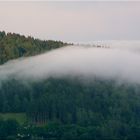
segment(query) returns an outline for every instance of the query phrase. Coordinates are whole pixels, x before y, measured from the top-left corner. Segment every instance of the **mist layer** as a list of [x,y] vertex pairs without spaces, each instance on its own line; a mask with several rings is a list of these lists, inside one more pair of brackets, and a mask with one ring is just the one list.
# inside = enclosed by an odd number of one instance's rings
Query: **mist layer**
[[131,49],[121,49],[119,46],[118,49],[108,48],[85,47],[81,46],[69,46],[63,48],[57,49],[37,56],[25,58],[20,59],[11,61],[5,64],[0,66],[0,80],[5,80],[11,78],[15,78],[21,80],[37,80],[46,79],[51,77],[56,78],[70,77],[71,78],[79,78],[90,79],[99,78],[105,80],[115,80],[123,82],[135,83],[140,84],[140,54],[135,51],[131,51]]

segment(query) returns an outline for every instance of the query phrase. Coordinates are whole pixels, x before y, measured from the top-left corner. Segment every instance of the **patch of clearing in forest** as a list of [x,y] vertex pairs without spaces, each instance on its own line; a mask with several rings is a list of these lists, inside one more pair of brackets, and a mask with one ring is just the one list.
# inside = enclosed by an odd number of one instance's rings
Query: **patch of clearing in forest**
[[3,120],[13,119],[17,121],[18,123],[23,124],[27,122],[27,117],[25,113],[0,113],[0,118],[5,119]]

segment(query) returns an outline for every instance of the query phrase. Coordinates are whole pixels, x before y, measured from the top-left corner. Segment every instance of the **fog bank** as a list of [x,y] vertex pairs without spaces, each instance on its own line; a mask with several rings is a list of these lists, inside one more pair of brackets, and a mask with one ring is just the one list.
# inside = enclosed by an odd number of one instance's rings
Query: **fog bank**
[[[21,80],[33,80],[46,79],[52,77],[56,78],[69,77],[77,77],[89,79],[98,78],[109,80],[111,79],[114,80],[125,82],[135,83],[140,84],[140,53],[137,52],[139,51],[131,51],[131,49],[122,49],[118,45],[117,49],[113,49],[113,47],[107,48],[83,47],[85,46],[69,46],[67,47],[66,47],[54,50],[47,53],[32,57],[24,58],[11,61],[5,64],[0,66],[0,80],[3,80],[11,78],[15,78]],[[140,49],[140,45],[135,48]]]

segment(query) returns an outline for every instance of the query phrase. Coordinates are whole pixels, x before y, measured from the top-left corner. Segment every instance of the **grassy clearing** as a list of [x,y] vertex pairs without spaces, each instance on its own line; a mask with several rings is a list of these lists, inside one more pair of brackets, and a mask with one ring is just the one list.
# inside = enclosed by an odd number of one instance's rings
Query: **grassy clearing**
[[0,113],[0,118],[1,118],[5,120],[10,119],[14,119],[21,124],[23,124],[27,122],[27,118],[25,113]]

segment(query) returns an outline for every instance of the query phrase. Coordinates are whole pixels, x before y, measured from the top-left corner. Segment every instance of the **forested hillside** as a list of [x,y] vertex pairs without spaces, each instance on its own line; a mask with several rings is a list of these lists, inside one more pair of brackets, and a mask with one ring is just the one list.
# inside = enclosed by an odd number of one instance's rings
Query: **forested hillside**
[[28,36],[30,37],[26,37],[23,35],[21,35],[13,33],[6,33],[3,31],[1,32],[0,33],[0,64],[2,64],[8,61],[8,60],[17,58],[25,56],[30,56],[42,53],[49,50],[61,47],[69,44],[65,43],[64,43],[60,41],[46,40],[43,41],[39,39],[33,39],[35,38]]
[[[140,130],[140,86],[134,86],[125,84],[121,85],[118,85],[113,81],[94,80],[90,83],[86,84],[81,83],[79,80],[73,79],[54,79],[50,78],[50,79],[37,82],[19,82],[18,80],[14,79],[7,81],[1,83],[0,94],[0,113],[13,112],[25,112],[28,118],[29,123],[40,125],[46,125],[47,128],[39,127],[36,131],[36,135],[41,136],[45,138],[54,138],[55,140],[68,138],[75,139],[81,138],[85,140],[94,139],[120,139],[127,140],[136,138],[140,138],[139,132]],[[49,122],[53,122],[53,124],[49,126]],[[33,135],[33,132],[29,132]]]
[[[131,77],[128,72],[126,81],[121,80],[120,75],[125,77],[125,71],[123,63],[120,65],[123,71],[117,78],[105,78],[111,73],[116,70],[118,62],[116,58],[119,58],[120,51],[116,54],[109,50],[105,50],[102,48],[92,50],[85,48],[74,47],[78,51],[67,49],[60,49],[63,53],[54,53],[53,51],[51,57],[37,57],[37,59],[30,59],[30,61],[15,61],[4,65],[4,63],[9,60],[21,57],[31,56],[42,53],[49,50],[61,47],[69,44],[58,41],[41,41],[41,40],[10,33],[0,32],[0,65],[1,63],[0,70],[1,74],[0,79],[0,140],[41,140],[101,140],[133,140],[140,139],[140,83],[137,79],[138,76],[134,77],[134,72],[139,74],[139,71],[130,71]],[[109,69],[104,69],[105,66],[110,66],[106,63],[114,58]],[[110,56],[118,55],[115,57],[110,57],[106,61],[102,61],[107,57],[108,53],[105,51],[109,51]],[[96,67],[93,63],[102,63],[100,68]],[[50,61],[44,61],[40,66],[39,64],[46,58]],[[94,72],[99,72],[99,76],[98,78]],[[101,54],[100,57],[92,57],[93,55],[98,56]],[[69,65],[76,69],[70,69]],[[126,62],[129,63],[128,57],[127,57]],[[137,55],[136,59],[132,60],[139,60]],[[79,65],[85,63],[89,65]],[[135,77],[138,82],[134,82]],[[74,61],[78,62],[72,65]],[[135,57],[131,53],[130,56]],[[115,65],[115,69],[111,68]],[[42,72],[40,68],[44,68]],[[79,74],[83,70],[84,73]],[[80,57],[77,56],[80,52]],[[101,61],[98,60],[102,57]],[[85,54],[88,49],[88,53]],[[134,67],[137,65],[131,65]],[[103,72],[104,74],[100,77]]]

